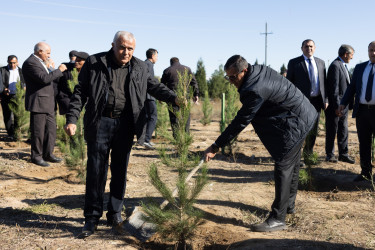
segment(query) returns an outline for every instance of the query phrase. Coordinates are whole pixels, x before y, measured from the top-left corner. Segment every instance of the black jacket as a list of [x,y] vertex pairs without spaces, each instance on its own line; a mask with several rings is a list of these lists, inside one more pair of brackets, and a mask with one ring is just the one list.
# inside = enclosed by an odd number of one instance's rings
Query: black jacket
[[346,106],[351,103],[355,99],[354,101],[352,117],[354,118],[356,117],[358,113],[363,82],[362,81],[363,74],[365,70],[369,63],[369,61],[367,61],[356,65],[353,74],[351,83],[346,90],[340,104]]
[[199,95],[198,84],[195,78],[194,74],[192,74],[191,70],[189,67],[182,65],[178,62],[174,62],[171,66],[164,70],[163,73],[161,80],[161,83],[165,84],[168,88],[172,90],[176,90],[178,83],[178,73],[183,74],[186,69],[188,70],[188,74],[192,75],[192,79],[190,83],[190,87],[191,85],[193,89],[193,96],[197,96]]
[[310,102],[296,86],[272,69],[262,65],[250,66],[241,87],[239,88],[240,100],[243,105],[231,123],[218,138],[215,143],[220,147],[222,147],[236,136],[251,122],[260,139],[271,155],[277,161],[281,160],[297,143],[305,138],[307,134],[312,128],[317,118],[317,112]]
[[[2,81],[4,88],[8,88],[9,86],[9,79],[10,75],[9,68],[8,66],[5,66],[0,69],[1,76],[2,76],[0,81]],[[21,68],[17,67],[18,69],[19,74],[21,83],[22,86],[25,87],[25,82],[23,77],[22,70]]]
[[[296,58],[290,60],[288,64],[288,69],[286,78],[290,81],[301,90],[301,91],[306,97],[310,98],[311,88],[311,83],[306,65],[304,56],[303,55]],[[325,109],[324,108],[324,103],[328,103],[328,99],[326,93],[326,70],[324,61],[316,57],[314,57],[318,71],[319,85],[320,89],[320,93],[322,97],[322,103],[321,108]]]
[[67,112],[69,107],[70,98],[72,95],[72,93],[69,87],[68,80],[72,81],[73,79],[72,73],[71,73],[74,68],[71,70],[67,70],[63,72],[63,76],[58,79],[58,81],[54,81],[54,92],[55,96],[56,104],[59,108],[59,114],[64,116]]
[[[98,122],[105,106],[111,79],[107,63],[108,59],[107,56],[112,50],[90,56],[85,62],[80,72],[78,79],[79,82],[76,86],[70,101],[68,114],[66,114],[67,124],[76,123],[79,117],[81,110],[85,106],[86,110],[84,118],[85,138],[88,141],[96,141],[96,132],[99,124]],[[167,88],[150,75],[146,65],[144,62],[133,56],[130,62],[130,76],[129,91],[132,107],[132,118],[136,131],[131,131],[137,133],[139,129],[143,129],[143,121],[145,112],[144,105],[147,92],[160,100],[167,102],[174,102],[176,97],[175,93]]]

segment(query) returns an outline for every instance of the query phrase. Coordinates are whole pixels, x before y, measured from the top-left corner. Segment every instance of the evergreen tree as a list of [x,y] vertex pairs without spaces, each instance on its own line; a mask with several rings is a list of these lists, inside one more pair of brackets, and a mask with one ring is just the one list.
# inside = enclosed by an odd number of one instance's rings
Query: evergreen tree
[[287,71],[287,69],[284,63],[280,68],[280,74],[282,74]]
[[[76,124],[77,127],[75,135],[68,138],[63,135],[59,135],[59,140],[58,144],[62,152],[66,153],[65,159],[67,166],[68,166],[77,171],[77,176],[83,181],[85,180],[86,168],[86,144],[84,138],[84,131],[83,124],[84,110],[80,115],[80,117]],[[74,88],[78,83],[78,73],[76,69],[71,71],[73,79],[68,81],[68,86],[73,93]],[[59,128],[63,124],[65,124],[65,117],[60,116],[57,121]],[[60,134],[60,132],[56,133]]]
[[24,134],[27,133],[30,114],[26,111],[25,106],[25,92],[26,92],[22,85],[20,81],[19,80],[16,84],[16,93],[14,97],[10,99],[9,106],[10,110],[13,112],[14,118],[14,135],[15,139],[19,142],[21,141]]
[[208,88],[209,94],[211,98],[220,98],[222,93],[224,93],[226,92],[228,87],[228,83],[226,79],[225,78],[225,72],[223,68],[223,65],[220,65],[218,70],[215,70],[210,79],[208,82]]
[[166,137],[166,138],[170,136],[168,133],[168,128],[170,127],[170,123],[169,118],[168,109],[167,105],[163,102],[156,101],[157,109],[157,119],[155,133],[156,138],[158,136]]
[[[239,109],[238,101],[239,99],[239,94],[237,88],[233,85],[228,82],[228,88],[226,93],[225,108],[225,128],[229,125],[236,115]],[[223,147],[222,150],[223,153],[228,155],[232,155],[233,153],[233,147],[237,139],[237,137],[235,137],[231,142]]]
[[201,120],[201,123],[204,125],[209,125],[211,121],[212,117],[212,107],[208,93],[208,91],[205,91],[204,96],[202,107],[203,117]]
[[158,232],[167,240],[172,240],[177,241],[176,248],[182,247],[186,249],[188,239],[192,238],[195,228],[199,225],[203,214],[193,207],[199,194],[207,182],[207,167],[203,166],[201,171],[196,177],[194,185],[190,186],[184,181],[188,175],[188,170],[199,162],[199,157],[189,154],[189,147],[193,140],[193,136],[185,131],[186,122],[189,116],[191,107],[190,100],[193,92],[189,90],[189,85],[192,76],[185,70],[184,74],[179,75],[179,81],[176,93],[181,104],[178,111],[174,111],[178,121],[176,129],[176,137],[171,141],[175,148],[175,152],[171,155],[167,155],[166,150],[161,149],[159,153],[163,164],[175,168],[178,174],[176,183],[177,193],[177,197],[173,197],[173,193],[161,179],[156,164],[151,165],[149,172],[149,176],[153,185],[170,204],[164,208],[155,202],[150,201],[142,204],[144,212],[147,214],[146,220],[155,224]]
[[205,67],[203,63],[203,62],[202,58],[200,58],[197,63],[197,70],[195,74],[195,77],[198,83],[199,93],[200,91],[200,96],[204,96],[204,94],[207,90],[207,84]]
[[256,62],[255,60],[254,65],[258,65],[259,63],[258,64],[258,59],[256,59]]

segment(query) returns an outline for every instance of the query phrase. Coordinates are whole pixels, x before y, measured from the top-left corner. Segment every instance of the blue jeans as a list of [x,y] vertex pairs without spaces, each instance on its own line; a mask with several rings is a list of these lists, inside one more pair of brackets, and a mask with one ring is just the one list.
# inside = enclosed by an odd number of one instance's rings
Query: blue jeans
[[87,170],[86,183],[85,204],[84,211],[85,221],[91,221],[98,222],[103,213],[103,201],[108,169],[109,155],[111,152],[111,171],[110,194],[108,205],[107,219],[122,221],[121,214],[126,186],[126,180],[127,168],[134,135],[134,127],[131,119],[122,117],[114,119],[106,117],[101,117],[97,133],[97,138],[96,142],[87,142]]

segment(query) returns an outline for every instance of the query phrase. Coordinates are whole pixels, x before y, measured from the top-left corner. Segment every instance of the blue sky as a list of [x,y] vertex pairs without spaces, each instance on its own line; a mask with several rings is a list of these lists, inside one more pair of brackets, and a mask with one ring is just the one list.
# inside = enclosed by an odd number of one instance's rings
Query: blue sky
[[268,37],[268,49],[267,64],[278,71],[283,63],[287,64],[289,60],[302,54],[300,49],[302,40],[312,38],[316,44],[315,55],[325,61],[326,65],[336,58],[339,46],[344,43],[352,45],[356,52],[349,66],[353,67],[359,62],[368,60],[367,47],[370,41],[375,40],[374,17],[375,0],[351,1],[347,0],[283,1],[270,0],[256,1],[251,0],[245,1],[235,0],[229,1],[215,0],[165,1],[87,0],[7,0],[0,0],[0,21],[2,28],[0,44],[0,64],[5,65],[7,56],[11,54],[17,55],[21,64],[33,51],[33,46],[38,42],[43,40],[50,44],[52,51],[51,56],[57,64],[68,61],[68,52],[73,49],[87,52],[91,54],[109,50],[114,34],[119,30],[131,31],[135,36],[137,43],[134,55],[141,59],[145,59],[145,52],[149,47],[159,50],[159,60],[155,66],[155,74],[160,76],[165,68],[169,66],[169,59],[174,56],[179,57],[181,63],[190,67],[195,71],[198,59],[203,58],[208,77],[233,54],[241,54],[252,64],[257,58],[259,63],[263,63],[265,58],[264,41],[265,23],[268,22],[268,32],[273,32]]

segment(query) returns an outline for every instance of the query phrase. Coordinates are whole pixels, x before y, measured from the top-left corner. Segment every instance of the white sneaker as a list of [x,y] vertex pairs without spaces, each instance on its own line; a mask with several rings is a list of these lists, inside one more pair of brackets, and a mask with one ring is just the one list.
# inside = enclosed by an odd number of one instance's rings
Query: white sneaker
[[151,149],[152,150],[156,148],[150,144],[152,143],[148,142],[144,142],[143,146],[148,149]]

